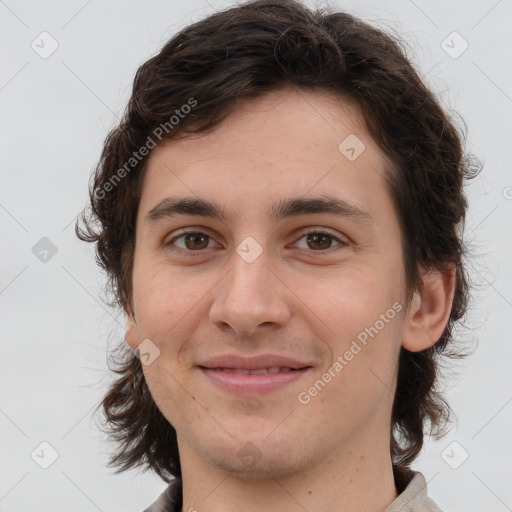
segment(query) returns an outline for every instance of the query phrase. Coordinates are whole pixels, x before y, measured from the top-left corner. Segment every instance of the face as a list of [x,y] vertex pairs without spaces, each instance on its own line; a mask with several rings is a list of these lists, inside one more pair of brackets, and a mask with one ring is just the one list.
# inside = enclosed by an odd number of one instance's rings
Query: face
[[404,316],[404,275],[399,224],[384,178],[388,161],[366,131],[361,114],[354,105],[324,93],[283,90],[243,103],[211,133],[168,143],[151,151],[137,218],[133,282],[133,306],[136,321],[126,338],[132,347],[147,347],[143,372],[158,407],[177,432],[180,453],[224,469],[252,476],[285,475],[361,445],[389,444],[389,427]]

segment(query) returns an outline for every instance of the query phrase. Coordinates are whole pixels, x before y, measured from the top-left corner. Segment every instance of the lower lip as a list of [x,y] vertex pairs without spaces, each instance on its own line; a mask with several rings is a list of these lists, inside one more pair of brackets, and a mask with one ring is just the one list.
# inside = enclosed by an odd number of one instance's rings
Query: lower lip
[[257,374],[253,375],[229,373],[224,371],[204,368],[200,368],[203,374],[207,376],[212,382],[221,388],[236,394],[261,394],[277,390],[302,377],[310,369],[309,367],[299,370],[292,370],[285,372],[270,374]]

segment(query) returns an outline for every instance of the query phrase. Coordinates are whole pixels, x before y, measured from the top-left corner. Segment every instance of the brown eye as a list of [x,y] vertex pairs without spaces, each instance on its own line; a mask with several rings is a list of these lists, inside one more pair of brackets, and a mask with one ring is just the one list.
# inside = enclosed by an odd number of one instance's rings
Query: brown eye
[[[189,234],[185,235],[185,245],[188,249],[192,250],[197,249],[203,249],[207,247],[209,238],[208,236],[200,233],[193,234]],[[206,239],[206,244],[204,243]]]
[[[199,232],[189,232],[178,236],[169,241],[166,245],[176,245],[178,248],[191,251],[199,251],[207,248],[210,240],[209,236],[203,233]],[[178,240],[184,241],[180,244],[176,244]]]
[[312,249],[320,249],[320,250],[329,248],[333,239],[333,237],[327,234],[319,233],[316,233],[307,235],[307,242]]
[[[312,252],[326,252],[333,247],[333,242],[337,242],[334,247],[339,246],[338,248],[346,247],[348,243],[337,237],[327,232],[317,231],[310,231],[302,234],[302,236],[297,243],[299,248]],[[305,243],[301,242],[305,239]]]

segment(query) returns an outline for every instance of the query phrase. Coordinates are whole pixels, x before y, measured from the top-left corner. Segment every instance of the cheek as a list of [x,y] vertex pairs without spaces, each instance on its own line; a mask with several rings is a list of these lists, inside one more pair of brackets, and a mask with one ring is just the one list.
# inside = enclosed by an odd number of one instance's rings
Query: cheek
[[[401,322],[403,307],[396,282],[391,279],[386,280],[380,273],[358,272],[354,269],[343,278],[339,278],[332,287],[325,286],[317,297],[311,297],[310,309],[318,315],[317,325],[322,325],[322,332],[327,334],[321,338],[329,349],[331,360],[326,362],[326,369],[338,362],[335,380],[344,388],[354,390],[353,399],[357,398],[358,393],[365,389],[372,389],[376,386],[391,386],[396,365],[400,343]],[[385,384],[380,383],[380,378]]]
[[198,275],[188,278],[189,272],[178,271],[159,261],[142,261],[134,270],[133,284],[134,304],[140,320],[139,327],[155,335],[161,334],[170,330],[180,330],[180,324],[188,317],[193,317],[195,313],[195,307],[200,308],[202,299],[206,297],[212,285],[208,283]]
[[150,366],[143,367],[144,377],[151,395],[158,408],[170,424],[179,432],[185,430],[196,423],[195,418],[200,417],[201,411],[195,400],[191,399],[192,394],[183,392],[182,376],[176,373],[170,368],[168,368],[168,363],[160,363],[165,358],[160,358],[160,361],[156,361]]
[[350,338],[354,338],[366,328],[372,326],[400,297],[395,276],[386,279],[386,274],[379,268],[373,268],[369,265],[357,265],[353,264],[341,269],[331,270],[322,275],[308,276],[292,280],[294,293],[309,310],[311,319],[316,318],[316,322],[325,325],[326,338],[338,338],[343,342]]
[[[351,318],[347,317],[345,327],[339,322],[339,336],[331,341],[332,359],[310,385],[322,390],[315,399],[316,406],[326,410],[327,415],[333,415],[333,410],[337,411],[334,416],[342,418],[352,417],[351,422],[356,425],[370,424],[372,416],[386,410],[387,406],[391,407],[393,399],[399,348],[399,318],[391,318],[395,311],[391,309],[383,309],[384,316],[388,311],[387,323],[376,315],[367,313]],[[327,382],[324,386],[319,380]]]

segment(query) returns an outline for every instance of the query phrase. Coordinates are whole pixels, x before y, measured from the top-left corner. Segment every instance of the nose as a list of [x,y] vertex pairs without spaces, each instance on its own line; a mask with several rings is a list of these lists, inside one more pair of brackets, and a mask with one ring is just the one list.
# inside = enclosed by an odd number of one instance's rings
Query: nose
[[293,295],[286,285],[277,275],[277,271],[271,268],[264,252],[254,261],[249,263],[235,253],[233,257],[233,266],[212,291],[214,298],[209,315],[209,320],[223,330],[232,329],[239,336],[249,336],[257,334],[258,330],[281,327],[285,325],[291,317],[291,311],[288,299]]

